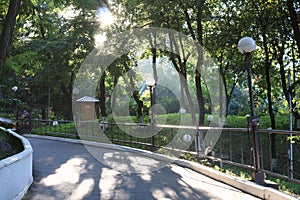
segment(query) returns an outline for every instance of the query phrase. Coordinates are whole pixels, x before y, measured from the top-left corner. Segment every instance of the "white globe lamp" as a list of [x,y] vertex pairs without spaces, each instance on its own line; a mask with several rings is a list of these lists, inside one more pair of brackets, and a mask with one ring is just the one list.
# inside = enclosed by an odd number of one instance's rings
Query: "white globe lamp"
[[255,41],[250,37],[244,37],[240,39],[238,43],[238,48],[240,52],[244,54],[245,53],[250,53],[254,51],[256,47]]
[[187,143],[191,142],[192,138],[190,134],[185,134],[183,137],[183,141]]

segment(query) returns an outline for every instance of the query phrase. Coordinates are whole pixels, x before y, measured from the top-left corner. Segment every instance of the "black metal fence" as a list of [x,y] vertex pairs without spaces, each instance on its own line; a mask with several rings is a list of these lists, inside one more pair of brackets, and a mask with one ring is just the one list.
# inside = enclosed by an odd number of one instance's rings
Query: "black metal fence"
[[[67,137],[72,137],[97,141],[102,142],[108,142],[125,145],[148,150],[156,151],[160,153],[172,154],[177,156],[188,153],[196,156],[196,146],[194,140],[190,141],[184,141],[185,134],[193,137],[198,130],[205,136],[208,130],[212,129],[216,130],[219,128],[207,127],[197,127],[166,125],[147,125],[131,123],[115,123],[111,122],[105,123],[101,123],[94,121],[77,122],[75,127],[75,122],[63,120],[32,120],[32,133],[37,134],[49,135]],[[300,136],[300,131],[289,132],[289,131],[257,129],[258,139],[258,143],[260,166],[259,170],[276,177],[290,181],[300,183],[300,141],[296,141],[293,145],[293,171],[291,171],[290,158],[290,140],[288,140],[291,134],[295,136]],[[248,128],[222,128],[216,144],[208,151],[202,150],[201,156],[205,158],[219,163],[221,167],[225,163],[245,168],[250,170],[254,170],[253,163],[252,134]],[[272,158],[271,139],[271,134],[276,134],[276,164]],[[293,178],[290,177],[293,173]]]

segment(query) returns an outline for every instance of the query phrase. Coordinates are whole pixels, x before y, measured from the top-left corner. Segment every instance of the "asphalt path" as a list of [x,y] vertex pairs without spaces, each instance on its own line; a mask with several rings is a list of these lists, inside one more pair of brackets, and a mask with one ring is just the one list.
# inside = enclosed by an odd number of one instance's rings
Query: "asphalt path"
[[258,198],[252,196],[232,187],[214,180],[192,170],[171,163],[166,163],[139,155],[133,155],[126,152],[120,153],[111,149],[94,147],[92,154],[91,149],[87,150],[84,145],[65,142],[33,138],[28,138],[34,150],[33,159],[33,174],[34,178],[33,183],[28,192],[25,196],[23,200],[65,200],[88,199],[92,200],[103,199],[129,200],[168,199],[192,200],[207,199],[253,200]]

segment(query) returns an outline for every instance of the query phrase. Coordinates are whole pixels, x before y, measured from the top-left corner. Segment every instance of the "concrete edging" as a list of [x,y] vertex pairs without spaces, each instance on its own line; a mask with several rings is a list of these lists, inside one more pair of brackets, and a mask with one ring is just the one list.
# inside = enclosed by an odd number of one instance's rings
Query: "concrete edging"
[[0,193],[0,197],[4,199],[8,199],[21,200],[28,190],[31,185],[33,181],[32,168],[32,158],[33,150],[28,140],[9,129],[5,129],[1,127],[2,130],[6,131],[10,134],[19,139],[20,139],[23,144],[24,150],[19,153],[4,159],[0,161],[0,189],[1,187]]
[[166,162],[170,162],[178,165],[184,167],[189,168],[193,170],[203,174],[211,178],[229,185],[241,190],[252,195],[262,199],[271,200],[275,199],[278,200],[299,200],[299,199],[279,191],[275,189],[259,185],[252,182],[235,177],[215,170],[206,166],[194,162],[176,158],[173,158],[168,156],[155,153],[144,150],[112,144],[102,143],[84,140],[77,139],[63,138],[48,136],[43,136],[37,135],[27,134],[26,137],[38,138],[66,142],[81,144],[103,148],[118,150],[134,152],[154,159]]

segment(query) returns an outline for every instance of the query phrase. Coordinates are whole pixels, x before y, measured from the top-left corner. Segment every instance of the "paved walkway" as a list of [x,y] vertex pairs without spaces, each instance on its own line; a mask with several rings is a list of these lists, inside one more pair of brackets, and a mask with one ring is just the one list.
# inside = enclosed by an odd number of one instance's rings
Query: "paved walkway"
[[[31,143],[34,150],[33,160],[34,176],[34,181],[24,200],[40,200],[89,199],[93,200],[102,199],[132,200],[165,199],[186,199],[190,200],[195,199],[225,199],[236,200],[247,199],[247,200],[258,199],[234,188],[216,181],[194,171],[174,164],[170,164],[166,166],[160,161],[147,158],[147,165],[141,165],[136,163],[143,163],[145,159],[141,156],[135,156],[132,163],[122,162],[122,157],[113,150],[102,148],[94,148],[97,155],[109,160],[110,164],[105,165],[93,156],[86,149],[83,145],[57,141],[33,138],[28,138]],[[164,167],[151,170],[151,165],[160,165]]]

